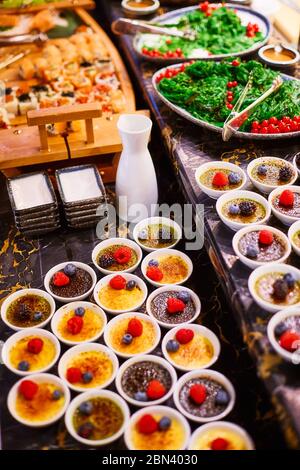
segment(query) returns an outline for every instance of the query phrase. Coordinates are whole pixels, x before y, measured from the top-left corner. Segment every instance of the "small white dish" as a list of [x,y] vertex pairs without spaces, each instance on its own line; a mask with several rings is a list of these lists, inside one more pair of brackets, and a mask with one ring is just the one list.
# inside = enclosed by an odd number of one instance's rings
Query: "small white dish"
[[[72,302],[68,304],[64,305],[56,311],[52,318],[51,323],[51,328],[56,337],[63,343],[69,346],[73,346],[79,344],[87,342],[94,342],[101,337],[107,323],[107,318],[105,313],[99,306],[94,304],[90,302],[81,301],[79,302]],[[97,333],[97,334],[83,341],[68,340],[63,337],[59,331],[58,327],[64,316],[70,312],[74,310],[81,307],[87,310],[91,310],[96,315],[100,318],[103,324],[101,329]],[[83,319],[84,322],[84,316]]]
[[[185,283],[190,277],[193,271],[193,264],[190,258],[185,254],[177,250],[167,248],[165,249],[160,249],[148,254],[144,259],[141,266],[142,273],[145,279],[151,284],[156,287],[176,285],[180,285]],[[158,282],[150,279],[146,274],[148,266],[150,260],[155,260],[159,262],[159,258],[160,259],[167,256],[174,256],[179,257],[186,263],[188,270],[187,276],[178,282],[170,284],[162,282]]]
[[291,56],[290,60],[282,60],[270,59],[272,58],[265,56],[265,52],[269,50],[274,50],[276,46],[273,45],[275,44],[269,44],[271,45],[266,45],[260,48],[258,52],[258,54],[261,60],[267,64],[271,66],[275,66],[284,68],[287,67],[294,65],[300,60],[300,56],[299,52],[295,49],[287,45],[282,45],[281,47],[288,52]]
[[129,0],[122,0],[121,4],[123,9],[128,13],[135,16],[142,16],[149,15],[153,13],[159,9],[160,3],[158,0],[153,0],[153,4],[147,7],[140,7],[130,6],[129,4]]
[[[150,353],[156,348],[159,343],[161,336],[161,331],[157,323],[149,316],[143,313],[137,312],[130,312],[128,313],[121,314],[110,320],[107,325],[104,331],[104,341],[106,345],[120,357],[128,359],[134,357],[141,354],[145,355]],[[155,333],[155,337],[152,345],[145,350],[141,353],[135,354],[125,353],[121,352],[114,347],[110,340],[110,333],[113,328],[121,321],[128,318],[128,322],[134,318],[140,319],[140,321],[145,321],[150,322],[154,329]]]
[[9,295],[4,301],[1,306],[1,317],[3,321],[7,326],[15,331],[19,331],[24,329],[24,328],[16,326],[9,321],[7,317],[7,311],[10,304],[14,301],[21,297],[29,295],[34,295],[42,297],[47,300],[50,305],[51,309],[49,317],[46,320],[39,323],[36,323],[35,327],[42,328],[48,324],[54,314],[56,306],[53,297],[46,292],[42,290],[38,289],[29,288],[27,289],[22,289],[15,292]]
[[118,274],[111,274],[106,276],[99,280],[94,289],[94,299],[99,306],[105,311],[111,314],[118,315],[116,314],[124,313],[137,310],[141,307],[146,300],[148,294],[148,290],[146,285],[144,281],[137,276],[129,273],[122,273],[121,276],[125,278],[127,282],[131,280],[136,282],[137,286],[142,290],[143,296],[141,300],[134,306],[130,308],[126,309],[122,309],[116,310],[110,308],[106,306],[100,301],[99,296],[101,289],[109,283],[111,279]]
[[[6,367],[14,373],[21,376],[26,376],[34,374],[39,373],[45,372],[51,369],[57,361],[59,357],[61,351],[60,344],[56,337],[53,334],[46,330],[38,328],[29,328],[18,331],[14,334],[8,338],[4,344],[1,352],[2,360]],[[12,347],[14,347],[18,341],[29,337],[37,337],[37,338],[50,340],[54,346],[55,350],[55,355],[51,362],[50,362],[45,366],[37,370],[31,371],[22,371],[18,369],[13,366],[10,360],[10,354]]]
[[[9,392],[7,399],[7,404],[9,411],[13,418],[23,425],[31,427],[38,428],[49,426],[57,421],[63,416],[67,409],[70,401],[70,392],[68,388],[62,380],[58,377],[54,375],[46,373],[39,373],[37,374],[33,374],[27,379],[22,378],[22,379],[15,383]],[[44,421],[36,422],[22,418],[18,413],[16,406],[16,399],[18,392],[19,387],[23,380],[30,380],[38,384],[47,383],[55,384],[54,385],[63,390],[65,400],[64,404],[55,416],[50,419]]]
[[[119,367],[119,363],[118,359],[114,353],[110,349],[103,345],[98,343],[85,343],[73,347],[69,349],[62,355],[58,364],[58,374],[61,378],[67,385],[71,389],[77,392],[84,392],[88,390],[98,389],[99,390],[108,386],[113,382],[117,373]],[[111,362],[113,370],[111,376],[104,382],[100,385],[96,385],[95,387],[86,387],[75,384],[70,383],[67,379],[66,374],[68,368],[72,362],[73,359],[77,357],[83,352],[95,352],[104,353],[108,358]]]
[[[294,275],[295,278],[299,283],[300,279],[300,270],[291,265],[274,263],[270,263],[270,264],[258,267],[251,274],[248,280],[248,287],[251,295],[255,302],[263,309],[269,312],[275,313],[280,310],[288,307],[285,305],[273,304],[262,299],[257,293],[255,287],[257,282],[260,278],[266,274],[274,272],[278,272],[284,274],[290,273]],[[297,303],[290,306],[293,307],[300,305],[300,301]]]
[[286,308],[280,311],[273,315],[268,324],[267,330],[268,338],[273,348],[283,359],[296,365],[300,365],[300,349],[294,352],[290,352],[287,350],[281,347],[275,336],[275,329],[278,325],[289,317],[294,316],[300,317],[300,307],[292,307]]
[[[140,355],[127,360],[127,361],[122,364],[117,374],[115,383],[118,392],[126,401],[135,406],[139,407],[143,407],[157,405],[162,403],[166,401],[173,393],[174,389],[177,379],[177,375],[174,368],[164,359],[158,356],[150,355]],[[127,368],[135,364],[145,361],[155,363],[160,365],[169,372],[172,381],[172,385],[165,395],[161,398],[156,400],[144,401],[139,401],[127,395],[122,386],[122,377]]]
[[[50,269],[46,274],[44,280],[44,286],[47,292],[53,296],[57,300],[62,303],[66,303],[83,300],[89,296],[92,292],[95,286],[97,279],[95,271],[87,264],[75,261],[66,261],[55,266]],[[92,284],[90,289],[86,292],[84,294],[73,297],[65,297],[59,296],[53,293],[50,288],[50,283],[52,278],[54,274],[64,269],[67,264],[72,264],[81,269],[89,273],[92,279]]]
[[151,225],[158,225],[160,224],[167,227],[171,227],[174,231],[175,237],[176,237],[173,243],[167,246],[167,248],[174,248],[178,244],[182,237],[182,230],[178,223],[169,218],[163,217],[150,217],[143,220],[136,224],[133,230],[133,237],[136,243],[145,251],[149,253],[155,251],[164,249],[166,248],[154,248],[148,247],[142,244],[139,239],[139,233],[146,228]]
[[300,193],[300,186],[290,185],[288,186],[284,186],[283,188],[279,187],[273,190],[269,195],[268,199],[272,212],[276,218],[280,220],[283,224],[289,226],[291,225],[299,219],[300,218],[288,215],[287,215],[283,213],[276,208],[274,206],[273,202],[275,198],[279,195],[285,190],[290,190],[295,193]]
[[[298,177],[297,171],[295,169],[294,165],[290,162],[277,157],[265,156],[266,157],[257,158],[253,160],[248,164],[247,168],[247,172],[248,176],[252,183],[259,191],[263,193],[268,194],[274,190],[274,189],[279,187],[284,189],[286,186],[294,184]],[[272,164],[282,165],[282,167],[289,167],[294,175],[290,181],[286,184],[274,185],[266,184],[260,181],[254,177],[252,173],[255,167],[268,163]]]
[[[152,318],[162,327],[167,329],[171,329],[175,326],[194,322],[200,314],[201,310],[201,302],[197,294],[190,289],[182,286],[176,285],[170,286],[163,286],[153,291],[148,297],[146,304],[146,308],[148,315]],[[195,313],[193,317],[189,320],[181,323],[170,323],[164,322],[155,317],[152,311],[151,306],[152,301],[160,294],[166,292],[170,291],[174,292],[180,292],[185,291],[189,293],[193,302],[195,306]]]
[[300,167],[299,165],[298,167],[297,160],[299,160],[299,164],[300,166],[300,152],[298,152],[294,155],[293,160],[293,164],[295,169],[296,169],[298,176],[299,178],[300,176]]
[[189,443],[188,450],[204,450],[197,447],[197,443],[200,437],[207,432],[211,431],[215,429],[219,431],[227,431],[232,432],[241,437],[245,444],[245,450],[255,450],[254,442],[248,433],[241,427],[233,423],[225,421],[216,421],[209,423],[205,424],[195,430],[192,435]]
[[[229,162],[218,161],[209,162],[205,163],[198,167],[195,173],[195,178],[196,182],[202,191],[210,197],[214,199],[218,199],[222,195],[234,190],[244,188],[247,183],[247,177],[243,169],[239,167],[239,166]],[[241,176],[242,180],[240,184],[237,188],[224,190],[220,189],[213,189],[208,187],[202,183],[201,184],[200,178],[204,173],[210,169],[214,169],[217,171],[227,170],[238,174]]]
[[[236,231],[243,227],[255,224],[263,224],[267,222],[271,215],[271,209],[269,204],[267,200],[262,196],[254,192],[245,190],[238,190],[234,191],[231,191],[225,194],[218,199],[216,204],[216,208],[218,215],[224,224],[228,226],[231,230]],[[241,222],[237,222],[231,219],[224,215],[222,210],[224,205],[229,202],[233,202],[237,199],[248,199],[252,201],[256,202],[260,204],[264,207],[266,213],[264,218],[259,221],[255,221],[250,224],[246,224]]]
[[[222,419],[230,413],[234,407],[236,396],[234,388],[231,382],[222,374],[213,370],[207,369],[202,370],[197,370],[189,372],[183,375],[178,381],[173,396],[175,405],[179,412],[184,415],[189,419],[195,422],[206,423],[214,421],[218,421]],[[189,380],[197,378],[202,378],[204,377],[213,380],[223,386],[229,395],[230,396],[230,400],[227,406],[223,412],[215,416],[209,417],[202,417],[196,416],[188,412],[182,405],[179,399],[179,394],[181,389]]]
[[[251,225],[243,228],[236,232],[232,240],[232,246],[235,253],[243,264],[247,266],[251,269],[256,269],[257,267],[276,262],[277,263],[284,263],[291,254],[291,244],[287,236],[281,231],[271,226],[257,225]],[[258,261],[249,258],[241,253],[239,247],[239,243],[243,236],[250,232],[256,231],[260,231],[262,230],[268,230],[274,235],[281,239],[285,246],[285,253],[282,257],[275,261],[266,262]]]
[[201,325],[195,324],[184,324],[177,326],[169,331],[167,333],[164,337],[162,343],[162,351],[165,359],[173,365],[177,369],[185,372],[190,371],[196,369],[189,366],[185,367],[176,363],[171,357],[167,350],[166,346],[169,340],[176,339],[176,333],[181,329],[188,329],[193,330],[194,334],[198,334],[205,337],[209,340],[213,347],[214,352],[213,356],[210,361],[206,364],[196,368],[197,369],[205,369],[209,368],[217,361],[220,354],[221,347],[220,342],[214,332],[207,328]]
[[294,238],[295,234],[299,231],[300,233],[300,220],[298,220],[291,225],[288,231],[288,237],[294,251],[299,257],[300,255],[300,246],[297,246],[297,245],[294,240]]
[[[69,433],[74,439],[83,444],[90,446],[100,446],[107,445],[113,442],[121,437],[128,423],[130,418],[130,414],[128,406],[124,399],[117,394],[111,391],[107,390],[92,390],[81,394],[74,398],[71,402],[67,410],[65,417],[65,421],[66,427]],[[122,411],[124,419],[122,425],[118,431],[110,437],[100,440],[91,440],[81,437],[76,431],[74,427],[73,420],[74,414],[81,403],[95,398],[99,398],[110,399],[118,405]]]
[[[95,246],[92,253],[92,260],[96,268],[101,272],[106,275],[114,273],[116,274],[121,273],[129,273],[135,271],[139,265],[142,259],[142,251],[139,245],[133,241],[129,239],[123,238],[119,238],[115,237],[117,238],[112,238],[104,240]],[[120,245],[128,247],[136,252],[138,259],[136,263],[132,267],[123,270],[121,269],[117,271],[112,271],[108,269],[103,268],[97,263],[97,258],[100,252],[101,251],[113,245]]]
[[[172,449],[175,450],[184,450],[187,448],[191,433],[189,424],[185,417],[175,409],[165,406],[160,405],[156,406],[153,405],[139,410],[132,415],[128,424],[125,430],[124,438],[126,446],[130,450],[137,450],[134,445],[132,439],[132,429],[136,426],[137,422],[141,419],[143,415],[148,414],[159,415],[159,417],[168,417],[172,420],[173,419],[177,420],[182,426],[185,432],[185,436],[183,445],[178,449]],[[164,450],[162,449],[156,449],[159,450]]]

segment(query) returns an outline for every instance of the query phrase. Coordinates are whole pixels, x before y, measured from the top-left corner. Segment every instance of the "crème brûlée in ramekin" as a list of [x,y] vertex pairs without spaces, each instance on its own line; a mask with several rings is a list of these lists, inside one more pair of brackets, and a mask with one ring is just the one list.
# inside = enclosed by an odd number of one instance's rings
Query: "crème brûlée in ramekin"
[[16,369],[33,372],[36,372],[46,368],[50,364],[54,361],[56,354],[56,347],[52,340],[44,336],[40,338],[37,335],[20,338],[9,350],[9,361],[12,367]]
[[115,289],[108,284],[101,288],[99,295],[99,299],[104,308],[108,308],[109,310],[122,311],[134,309],[143,302],[144,295],[142,290],[137,284],[130,290],[125,288],[121,289]]
[[85,307],[84,311],[84,315],[82,318],[82,326],[80,330],[78,327],[78,330],[70,328],[70,321],[76,314],[75,310],[71,310],[63,315],[59,322],[58,321],[57,330],[59,336],[67,341],[78,342],[85,342],[90,340],[96,337],[100,332],[103,328],[104,324],[103,318],[91,309]]
[[199,435],[195,440],[192,446],[192,450],[248,450],[248,446],[243,437],[239,434],[233,430],[229,429],[224,429],[220,428],[221,429],[215,428],[208,429]]
[[[169,425],[164,429],[160,429],[158,425],[157,429],[149,434],[141,431],[141,425],[140,427],[141,420],[133,425],[130,431],[130,438],[132,445],[135,450],[180,450],[184,448],[186,437],[186,431],[181,422],[173,417],[169,419]],[[160,423],[162,418],[165,418],[160,414],[154,414],[148,415],[158,423]]]
[[68,362],[66,370],[66,380],[75,386],[88,389],[102,386],[108,382],[114,373],[114,365],[109,355],[105,351],[91,350],[79,352]]
[[[136,318],[133,316],[130,318],[126,317],[119,317],[110,329],[108,333],[108,343],[112,349],[118,353],[131,355],[142,354],[150,350],[157,342],[157,332],[151,320],[143,319],[140,316]],[[133,321],[140,323],[140,330],[139,335],[130,335],[130,326]],[[129,332],[130,337],[128,341],[126,337]]]
[[173,352],[167,351],[170,358],[175,364],[182,367],[186,367],[190,369],[195,369],[200,368],[207,365],[212,359],[214,355],[214,348],[211,342],[208,338],[203,335],[198,333],[194,333],[193,339],[189,342],[185,344],[180,344],[178,350]]

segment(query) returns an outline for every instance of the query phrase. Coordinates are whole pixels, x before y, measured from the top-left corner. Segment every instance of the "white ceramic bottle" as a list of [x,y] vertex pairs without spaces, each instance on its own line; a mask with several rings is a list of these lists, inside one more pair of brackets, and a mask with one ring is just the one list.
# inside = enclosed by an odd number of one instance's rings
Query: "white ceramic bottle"
[[122,220],[136,223],[144,218],[155,215],[158,198],[158,192],[157,181],[154,167],[151,156],[148,149],[148,144],[152,126],[152,121],[146,116],[135,114],[122,114],[119,119],[117,125],[121,137],[123,148],[117,172],[116,181],[116,191],[118,215]]

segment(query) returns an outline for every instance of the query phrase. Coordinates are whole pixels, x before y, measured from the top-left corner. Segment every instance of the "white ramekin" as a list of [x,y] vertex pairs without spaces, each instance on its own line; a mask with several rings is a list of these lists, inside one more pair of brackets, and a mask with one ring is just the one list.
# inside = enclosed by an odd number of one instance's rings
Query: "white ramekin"
[[[98,270],[103,274],[108,275],[114,273],[116,274],[121,273],[129,273],[135,271],[139,265],[142,259],[142,251],[139,245],[133,241],[129,239],[125,238],[119,238],[115,237],[117,238],[112,238],[104,240],[95,246],[92,252],[92,259],[93,263]],[[121,245],[129,248],[135,251],[137,255],[138,259],[136,263],[131,267],[127,269],[122,270],[114,271],[100,267],[97,261],[98,254],[103,250],[114,245]]]
[[151,248],[144,245],[139,241],[138,235],[141,230],[146,228],[150,225],[155,225],[160,224],[174,229],[174,233],[176,237],[174,243],[170,244],[167,248],[174,248],[178,244],[182,237],[182,230],[178,223],[166,217],[151,217],[142,220],[134,227],[133,232],[133,237],[135,241],[144,251],[148,252],[152,252],[157,250],[157,248]]
[[[203,164],[198,167],[195,173],[195,179],[197,184],[203,192],[213,199],[217,199],[221,196],[231,191],[239,189],[243,189],[247,183],[247,177],[243,169],[237,165],[229,162],[217,161],[207,162]],[[220,189],[216,189],[210,188],[201,183],[200,180],[201,175],[210,169],[214,169],[217,171],[221,171],[224,169],[237,173],[241,176],[242,180],[238,188],[224,190]]]

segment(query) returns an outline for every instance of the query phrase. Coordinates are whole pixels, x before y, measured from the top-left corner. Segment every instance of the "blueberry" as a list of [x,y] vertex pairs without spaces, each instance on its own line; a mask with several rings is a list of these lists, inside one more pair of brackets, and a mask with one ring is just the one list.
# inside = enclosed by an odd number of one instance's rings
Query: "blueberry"
[[131,344],[131,343],[133,339],[132,335],[130,334],[125,334],[122,339],[122,343],[127,345]]
[[277,324],[274,330],[275,335],[278,337],[279,337],[289,329],[283,322],[279,322],[281,323]]
[[267,173],[267,166],[262,164],[263,165],[259,165],[257,169],[257,171],[258,175],[263,176],[265,176]]
[[34,321],[41,321],[43,317],[43,313],[39,311],[37,312],[35,312],[33,316]]
[[225,391],[223,390],[219,390],[216,395],[215,398],[215,404],[218,406],[226,406],[229,404],[230,400],[229,394]]
[[254,245],[249,245],[247,248],[246,252],[246,256],[251,259],[253,259],[257,258],[259,251]]
[[133,280],[131,280],[127,282],[126,287],[127,290],[133,290],[136,286],[136,282]]
[[148,264],[148,266],[157,267],[159,266],[159,262],[157,260],[153,259],[151,259]]
[[91,401],[85,401],[80,404],[79,409],[80,413],[87,416],[91,415],[93,411],[93,405]]
[[81,317],[83,317],[85,313],[85,309],[82,307],[77,307],[75,310],[75,315]]
[[165,416],[161,418],[158,424],[160,430],[166,430],[170,428],[171,424],[171,420],[170,418]]
[[230,172],[228,176],[229,183],[233,185],[239,184],[240,183],[242,179],[240,175],[240,174],[234,172]]
[[141,240],[147,240],[148,238],[148,231],[147,229],[143,229],[139,232],[138,237]]
[[285,166],[281,168],[279,172],[279,180],[283,182],[289,182],[293,175],[293,172],[290,167],[286,166]]
[[29,361],[21,361],[18,365],[18,370],[23,371],[25,372],[29,370],[30,366],[28,362]]
[[285,300],[288,294],[288,291],[289,289],[287,284],[283,279],[279,279],[275,281],[273,285],[273,295],[276,299],[281,301]]
[[59,400],[63,395],[63,393],[61,392],[62,391],[57,389],[53,391],[52,395],[52,399],[55,400]]
[[283,278],[283,279],[287,284],[289,289],[290,289],[294,288],[296,280],[295,279],[292,273],[286,273]]
[[238,215],[240,211],[239,205],[237,204],[231,204],[229,207],[229,214],[232,215]]
[[94,429],[94,427],[92,423],[88,422],[86,422],[79,427],[77,433],[78,431],[79,436],[84,437],[82,438],[88,439],[91,435]]
[[177,298],[186,304],[191,301],[191,296],[189,292],[185,291],[180,291],[177,296]]
[[76,271],[76,266],[73,264],[70,263],[68,264],[64,267],[64,272],[66,275],[71,277],[75,275]]
[[179,348],[179,343],[175,340],[169,340],[166,345],[166,348],[168,352],[177,352]]
[[86,382],[86,384],[91,382],[93,378],[93,374],[92,373],[88,371],[88,372],[83,373],[82,375],[82,379],[85,384]]
[[134,398],[135,400],[143,402],[147,401],[148,398],[146,393],[144,392],[139,391],[135,393]]

